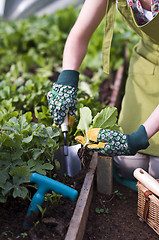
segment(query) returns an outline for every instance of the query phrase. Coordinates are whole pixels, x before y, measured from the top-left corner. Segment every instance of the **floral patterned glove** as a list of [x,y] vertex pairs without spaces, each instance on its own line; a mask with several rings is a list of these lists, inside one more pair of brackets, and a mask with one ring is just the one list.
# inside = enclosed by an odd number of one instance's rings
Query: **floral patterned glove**
[[130,134],[123,134],[120,132],[107,129],[94,128],[87,131],[87,136],[89,140],[96,142],[98,142],[98,144],[93,144],[87,145],[88,148],[98,152],[107,156],[131,155],[132,155],[136,154],[138,150],[145,149],[149,146],[149,144],[146,131],[143,125],[141,125],[136,132],[134,132]]
[[56,126],[60,126],[63,122],[66,116],[67,112],[69,113],[69,125],[72,126],[74,122],[76,109],[77,109],[77,89],[79,78],[79,74],[77,71],[71,70],[64,70],[60,75],[57,82],[53,84],[52,90],[48,93],[47,97],[49,105],[50,113],[53,118],[54,123]]

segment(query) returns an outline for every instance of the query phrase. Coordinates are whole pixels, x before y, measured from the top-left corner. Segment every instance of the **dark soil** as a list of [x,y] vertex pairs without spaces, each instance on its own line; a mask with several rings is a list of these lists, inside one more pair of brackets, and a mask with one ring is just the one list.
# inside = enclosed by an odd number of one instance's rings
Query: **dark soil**
[[118,183],[114,179],[113,188],[114,194],[110,197],[98,193],[95,187],[91,206],[85,235],[84,240],[94,240],[94,239],[98,240],[111,239],[115,240],[119,239],[124,240],[146,240],[150,239],[157,240],[159,239],[159,237],[146,223],[141,221],[137,215],[137,192],[122,185]]
[[[111,196],[107,196],[98,193],[95,187],[88,220],[84,240],[92,240],[96,239],[99,240],[110,239],[117,240],[115,239],[130,240],[146,240],[151,239],[155,240],[159,239],[158,235],[145,223],[140,221],[137,215],[137,192],[121,185],[114,181],[113,188],[116,193]],[[66,198],[61,198],[59,205],[53,205],[50,203],[44,203],[43,208],[48,207],[43,218],[38,217],[35,221],[34,226],[29,231],[23,228],[23,224],[29,204],[29,201],[18,199],[10,199],[7,204],[0,204],[0,240],[15,240],[19,239],[30,240],[45,240],[49,239],[59,240],[63,240],[67,230],[76,203]]]

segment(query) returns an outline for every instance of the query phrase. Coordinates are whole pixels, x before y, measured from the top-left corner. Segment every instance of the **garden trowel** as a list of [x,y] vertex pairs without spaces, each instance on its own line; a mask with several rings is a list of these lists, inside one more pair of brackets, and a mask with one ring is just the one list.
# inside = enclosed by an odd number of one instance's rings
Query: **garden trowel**
[[81,144],[74,145],[70,146],[67,146],[67,141],[68,123],[68,114],[67,114],[65,119],[62,125],[61,124],[61,128],[64,138],[64,146],[60,146],[58,150],[56,151],[55,152],[55,159],[57,159],[60,163],[60,172],[61,174],[65,174],[71,177],[74,177],[81,169],[81,164],[80,159],[77,154],[79,149],[81,148]]

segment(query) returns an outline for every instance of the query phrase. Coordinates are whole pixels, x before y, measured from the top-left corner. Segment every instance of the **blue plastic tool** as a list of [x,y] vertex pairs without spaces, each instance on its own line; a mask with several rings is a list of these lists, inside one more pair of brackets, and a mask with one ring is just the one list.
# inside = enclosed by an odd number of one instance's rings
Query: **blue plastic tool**
[[[31,176],[30,181],[32,183],[36,183],[38,187],[38,189],[37,191],[34,195],[30,204],[29,209],[28,207],[27,217],[30,216],[31,212],[33,211],[33,212],[38,214],[39,212],[38,204],[40,206],[42,206],[45,197],[45,193],[49,191],[54,191],[54,192],[62,195],[69,198],[73,201],[77,198],[78,192],[74,189],[50,178],[37,173],[33,173]],[[26,228],[30,228],[30,226],[26,219],[26,221],[24,223],[24,227]]]

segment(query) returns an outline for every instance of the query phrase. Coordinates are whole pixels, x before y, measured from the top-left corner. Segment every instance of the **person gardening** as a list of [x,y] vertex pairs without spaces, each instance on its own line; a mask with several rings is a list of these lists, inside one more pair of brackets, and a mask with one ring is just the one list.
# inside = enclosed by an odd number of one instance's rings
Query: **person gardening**
[[[52,90],[48,93],[48,97],[50,112],[53,118],[54,123],[58,126],[63,122],[67,112],[69,111],[69,115],[70,123],[73,123],[77,106],[77,93],[79,77],[79,68],[86,54],[89,41],[92,35],[106,14],[105,33],[103,43],[103,70],[109,75],[109,60],[111,44],[113,33],[114,15],[117,8],[123,19],[140,37],[139,43],[134,47],[129,67],[128,77],[126,83],[125,91],[118,123],[127,135],[123,135],[122,143],[118,145],[118,149],[112,147],[112,142],[106,146],[110,150],[110,156],[114,156],[114,162],[117,167],[120,176],[128,179],[132,179],[132,169],[141,167],[157,179],[159,176],[159,149],[158,145],[159,133],[153,134],[149,136],[149,127],[145,126],[146,121],[155,109],[155,113],[151,117],[156,115],[158,111],[159,95],[159,85],[158,81],[159,65],[158,57],[159,55],[159,32],[156,30],[159,25],[159,0],[117,0],[86,0],[84,3],[76,22],[73,27],[67,39],[64,50],[63,57],[62,71],[57,81],[53,86]],[[108,142],[108,134],[115,142],[120,137],[120,133],[105,131],[96,129],[88,133],[93,139],[101,143],[103,141],[102,147],[94,149],[107,155],[108,151],[105,144]],[[156,132],[159,130],[156,127]]]

